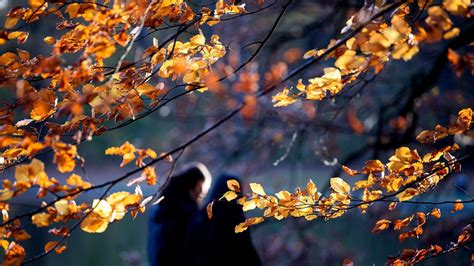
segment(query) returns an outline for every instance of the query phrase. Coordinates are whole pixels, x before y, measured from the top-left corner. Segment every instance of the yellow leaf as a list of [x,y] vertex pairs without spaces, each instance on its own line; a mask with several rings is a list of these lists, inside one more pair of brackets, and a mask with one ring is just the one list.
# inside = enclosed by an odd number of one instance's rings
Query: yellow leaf
[[149,166],[144,169],[144,174],[146,178],[146,183],[151,186],[156,185],[156,181],[157,175],[156,177],[155,167]]
[[83,180],[80,176],[76,174],[72,174],[69,178],[66,179],[66,183],[69,185],[74,186],[81,188],[86,189],[92,186],[91,185],[89,182],[83,181]]
[[232,179],[227,181],[227,187],[231,190],[236,192],[240,192],[241,191],[240,189],[240,185],[238,181],[234,179]]
[[282,107],[290,105],[296,102],[297,100],[297,99],[289,95],[289,90],[290,89],[286,88],[285,89],[272,97],[272,102],[276,103],[273,105],[276,107]]
[[449,31],[444,34],[443,37],[445,39],[451,39],[458,36],[460,33],[460,29],[455,27],[456,28],[453,28]]
[[92,204],[93,212],[104,218],[109,218],[111,213],[112,213],[112,208],[110,204],[105,200],[101,200],[95,199]]
[[4,250],[7,250],[9,245],[9,242],[7,240],[1,239],[0,241],[0,245],[2,246]]
[[336,192],[343,194],[349,194],[350,192],[350,187],[343,179],[336,177],[335,178],[331,178],[330,181],[331,188]]
[[230,201],[236,198],[237,198],[237,194],[233,191],[227,191],[222,197],[226,199],[228,201]]
[[246,201],[243,205],[243,211],[246,211],[251,210],[256,208],[256,200],[252,199],[253,200]]
[[311,197],[315,197],[317,192],[317,188],[313,181],[311,179],[307,182],[307,186],[306,187],[308,192]]
[[162,0],[161,3],[161,7],[165,7],[173,5],[178,5],[182,3],[184,1],[182,0]]
[[247,230],[248,227],[252,225],[258,224],[264,221],[264,218],[262,217],[257,217],[253,218],[249,218],[245,221],[241,223],[236,226],[235,227],[235,233],[239,233],[244,231]]
[[253,192],[257,194],[262,196],[266,195],[266,194],[262,186],[263,185],[261,185],[257,183],[250,183],[250,187],[252,191]]
[[291,200],[291,194],[287,191],[281,191],[277,193],[276,192],[276,196],[281,200],[283,200],[287,201]]
[[471,2],[470,0],[444,0],[443,2],[443,6],[450,12],[455,15],[461,15],[466,13]]
[[38,227],[45,227],[50,225],[52,221],[52,216],[48,213],[39,213],[34,215],[33,215],[31,219],[32,219],[32,223]]
[[60,215],[64,216],[69,214],[69,202],[67,200],[63,199],[56,202],[55,202],[54,206],[56,209],[58,213],[58,215]]
[[201,46],[205,45],[205,42],[206,40],[204,36],[205,35],[199,34],[197,35],[196,35],[190,38],[190,43],[195,46]]
[[81,222],[80,226],[83,231],[90,233],[101,233],[105,231],[107,229],[108,225],[108,218],[104,218],[98,214],[94,212],[90,213],[89,213],[87,217]]
[[47,44],[52,45],[56,43],[56,41],[54,37],[49,36],[44,38],[44,42]]
[[43,6],[46,7],[47,7],[47,5],[46,1],[42,0],[28,0],[28,2],[31,8],[34,9],[34,10],[39,8]]
[[14,192],[10,190],[6,189],[0,189],[0,201],[6,201],[8,200],[13,196]]
[[17,39],[18,41],[18,43],[24,43],[27,39],[29,34],[28,32],[16,31],[14,32],[12,32],[7,35],[8,39]]
[[6,20],[5,21],[5,28],[8,29],[12,29],[17,24],[20,19],[20,17],[16,16],[8,16]]
[[400,202],[409,200],[415,196],[416,194],[417,196],[417,190],[412,188],[409,188],[397,195],[397,199],[398,198]]

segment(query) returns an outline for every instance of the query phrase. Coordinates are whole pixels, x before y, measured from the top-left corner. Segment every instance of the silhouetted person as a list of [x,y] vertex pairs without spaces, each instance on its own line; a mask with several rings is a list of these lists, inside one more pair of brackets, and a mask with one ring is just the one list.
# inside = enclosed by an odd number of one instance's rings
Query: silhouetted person
[[234,233],[235,226],[246,220],[241,205],[237,204],[236,200],[229,202],[224,199],[219,202],[219,198],[228,190],[227,180],[234,179],[240,182],[239,177],[227,174],[221,175],[214,182],[214,186],[209,195],[208,204],[214,200],[212,209],[214,214],[209,220],[206,209],[207,205],[205,205],[203,210],[199,212],[190,225],[184,261],[184,266],[213,266],[222,265],[231,266],[235,265],[252,266],[257,266],[262,264],[253,244],[248,230],[241,233]]
[[198,211],[197,201],[202,195],[209,188],[211,179],[209,172],[203,164],[198,164],[188,168],[170,179],[169,183],[166,185],[161,194],[165,198],[157,205],[152,207],[149,218],[148,251],[149,262],[151,266],[165,266],[180,265],[182,261],[187,229],[192,219]]

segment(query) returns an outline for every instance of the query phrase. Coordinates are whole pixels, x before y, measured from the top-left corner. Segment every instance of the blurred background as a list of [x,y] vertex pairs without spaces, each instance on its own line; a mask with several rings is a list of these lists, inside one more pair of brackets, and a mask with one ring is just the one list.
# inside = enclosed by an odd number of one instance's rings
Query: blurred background
[[[342,95],[319,102],[299,101],[290,107],[274,108],[270,97],[264,97],[216,130],[186,149],[177,165],[192,161],[200,161],[207,165],[214,176],[226,171],[241,175],[245,183],[254,182],[263,184],[268,194],[305,185],[310,177],[321,191],[327,191],[329,178],[340,175],[352,184],[359,179],[345,175],[341,170],[341,164],[357,169],[367,160],[377,158],[385,162],[398,146],[417,148],[421,155],[433,147],[417,145],[414,138],[423,129],[432,129],[437,124],[446,125],[454,121],[460,109],[474,106],[474,79],[469,71],[455,71],[446,56],[447,41],[421,46],[419,54],[409,62],[391,61],[378,76],[370,72],[344,89]],[[364,1],[334,0],[298,0],[293,3],[264,48],[248,66],[213,90],[202,93],[197,92],[178,99],[153,114],[130,125],[78,145],[79,154],[87,160],[82,175],[95,185],[115,178],[133,168],[118,168],[121,158],[104,155],[105,148],[119,146],[127,140],[139,148],[151,148],[159,152],[165,152],[183,143],[224,116],[243,99],[279,79],[304,62],[303,55],[307,50],[326,47],[330,40],[338,37],[348,18],[364,5]],[[434,206],[401,204],[393,211],[388,211],[388,204],[379,203],[363,214],[358,210],[352,210],[339,219],[327,221],[321,220],[287,219],[280,221],[269,220],[250,228],[254,243],[265,265],[341,265],[345,258],[353,259],[355,265],[384,265],[388,256],[395,256],[403,248],[428,247],[432,242],[444,246],[455,240],[463,227],[473,219],[473,205],[468,205],[460,212],[451,214],[452,205],[437,206],[442,212],[442,220],[429,220],[420,240],[398,241],[398,234],[392,231],[373,234],[371,230],[378,219],[401,219],[416,211],[430,211]],[[113,224],[103,234],[89,234],[77,230],[67,241],[67,250],[60,255],[52,254],[31,265],[146,265],[147,213],[132,220],[128,215],[124,220]],[[221,42],[228,47],[228,54],[215,68],[222,69],[238,66],[253,54],[274,23],[285,1],[265,1],[263,9],[253,1],[245,1],[247,10],[257,13],[222,22],[214,27],[204,26],[206,37],[216,33],[221,36]],[[416,199],[431,201],[470,199],[474,196],[472,155],[462,162],[463,172],[450,175],[435,189]],[[51,17],[28,25],[29,39],[23,46],[11,41],[0,47],[1,54],[18,48],[30,51],[31,56],[50,53],[51,46],[39,45],[46,36],[60,37],[60,32],[55,31],[56,18]],[[470,265],[472,251],[464,250],[428,260],[422,265]],[[152,44],[152,37],[163,39],[173,33],[172,29],[157,32],[139,40],[126,60],[139,59],[144,50]],[[25,240],[26,250],[41,252],[48,239],[47,231],[29,227],[34,240]],[[298,77],[304,80],[321,74],[323,68],[332,64],[331,59],[311,67]],[[473,153],[473,134],[454,138],[465,154]],[[27,194],[18,199],[16,211],[26,210],[39,201]],[[28,3],[21,0],[0,0],[1,18],[13,7]],[[170,165],[160,162],[157,166],[159,182],[163,183]],[[195,0],[186,2],[195,10],[212,2]],[[48,174],[60,179],[67,177],[57,172],[54,165],[48,165]],[[79,197],[85,202],[98,197],[100,190]],[[142,189],[145,195],[153,193],[157,188],[144,185]],[[11,92],[1,89],[1,100],[10,98]],[[119,49],[108,62],[111,66],[121,54]],[[458,50],[464,54],[473,52],[472,45]],[[197,32],[192,30],[179,38],[187,39]],[[133,189],[122,183],[115,191]],[[13,169],[1,173],[3,177],[13,176]],[[474,21],[461,22],[460,29]],[[51,157],[43,156],[42,161],[51,162]]]

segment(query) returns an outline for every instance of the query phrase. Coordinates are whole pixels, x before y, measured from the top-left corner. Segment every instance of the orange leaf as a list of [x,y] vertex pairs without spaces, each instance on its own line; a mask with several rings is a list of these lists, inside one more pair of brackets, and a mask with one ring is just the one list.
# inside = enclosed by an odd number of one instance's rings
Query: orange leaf
[[391,221],[383,219],[384,220],[381,220],[377,221],[373,229],[372,230],[373,233],[376,233],[388,229],[391,222]]
[[460,199],[457,199],[455,204],[454,202],[453,209],[450,211],[453,213],[461,210],[465,207],[464,206]]

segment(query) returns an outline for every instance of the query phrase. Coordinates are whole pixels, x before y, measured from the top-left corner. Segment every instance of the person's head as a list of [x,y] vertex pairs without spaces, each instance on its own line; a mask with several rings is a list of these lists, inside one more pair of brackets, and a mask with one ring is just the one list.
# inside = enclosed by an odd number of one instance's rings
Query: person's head
[[183,170],[173,177],[171,178],[170,182],[163,191],[162,195],[169,199],[176,198],[189,197],[196,201],[202,199],[208,191],[211,183],[211,175],[208,169],[204,164],[200,163],[191,163],[193,164],[188,164],[183,167]]
[[208,169],[204,164],[200,163],[193,163],[189,164],[183,174],[185,178],[189,193],[192,199],[197,200],[201,200],[207,193],[210,187],[212,180],[211,174]]

